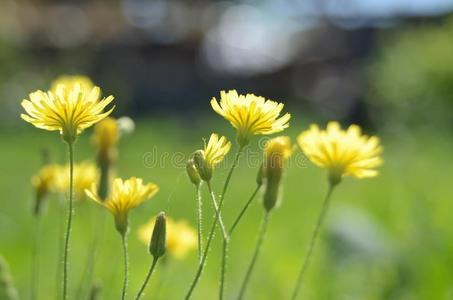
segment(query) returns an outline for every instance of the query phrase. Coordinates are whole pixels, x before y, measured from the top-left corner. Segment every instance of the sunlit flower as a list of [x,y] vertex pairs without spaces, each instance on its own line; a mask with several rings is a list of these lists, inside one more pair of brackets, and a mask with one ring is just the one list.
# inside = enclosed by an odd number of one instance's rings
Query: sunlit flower
[[[95,164],[88,162],[82,162],[74,165],[74,192],[76,199],[80,200],[84,198],[85,194],[85,190],[91,188],[92,184],[97,184],[99,180],[99,171]],[[56,181],[57,188],[60,193],[66,193],[69,189],[70,184],[69,171],[69,164],[64,166],[60,166],[58,179]]]
[[214,168],[217,164],[221,162],[231,149],[231,142],[228,141],[226,137],[223,136],[219,138],[218,134],[212,133],[207,144],[205,143],[204,149],[196,151],[193,156],[193,160],[201,178],[206,181],[210,180],[212,176],[212,172]]
[[27,114],[21,114],[22,119],[34,125],[35,127],[52,131],[56,130],[60,131],[64,140],[69,143],[73,143],[78,135],[85,129],[89,127],[103,119],[113,111],[113,106],[108,112],[103,112],[104,108],[113,101],[113,96],[109,96],[100,100],[100,91],[99,87],[95,87],[88,92],[82,89],[80,83],[71,88],[67,88],[63,85],[59,85],[55,92],[49,91],[46,93],[39,90],[29,94],[30,100],[23,100],[21,104]]
[[113,118],[107,117],[101,121],[94,126],[94,131],[92,137],[92,142],[97,149],[98,152],[98,156],[102,157],[105,160],[112,161],[116,159],[116,151],[119,138],[119,134],[117,121]]
[[89,77],[81,75],[62,75],[58,77],[51,83],[51,91],[55,93],[57,90],[58,86],[63,86],[67,89],[71,89],[75,88],[75,86],[79,84],[84,93],[88,93],[94,88],[94,84],[93,83]]
[[[178,259],[182,259],[192,250],[196,249],[197,245],[197,235],[195,230],[184,220],[176,221],[168,217],[166,219],[166,225],[167,251],[173,256]],[[140,227],[138,233],[138,237],[143,243],[147,245],[149,244],[151,235],[153,230],[156,218],[152,218],[145,224]]]
[[379,155],[383,152],[379,139],[374,136],[370,137],[361,134],[360,126],[352,125],[346,130],[342,130],[340,126],[337,122],[329,122],[326,130],[320,130],[317,125],[311,125],[309,129],[301,133],[298,137],[298,143],[305,154],[313,163],[328,170],[331,184],[337,184],[343,176],[348,175],[358,178],[362,178],[373,177],[378,175],[377,167],[382,164],[382,160]]
[[281,192],[280,184],[283,173],[284,162],[292,155],[292,147],[290,138],[286,136],[280,136],[271,139],[265,144],[264,153],[264,162],[258,176],[258,183],[260,184],[264,178],[265,189],[263,195],[263,204],[266,210],[269,211],[275,207],[279,200]]
[[31,183],[35,190],[35,208],[34,212],[38,215],[42,202],[48,195],[56,190],[56,180],[60,173],[59,174],[60,167],[57,165],[50,164],[52,165],[46,165],[41,168],[36,175],[32,176]]
[[267,100],[263,97],[253,95],[255,94],[240,95],[234,90],[226,92],[221,90],[220,104],[214,97],[211,101],[211,105],[215,112],[222,116],[231,123],[233,127],[237,129],[237,137],[240,145],[247,145],[253,135],[261,134],[266,135],[280,132],[289,126],[288,122],[291,116],[287,113],[279,117],[284,105],[275,101]]
[[290,138],[287,136],[278,136],[267,141],[265,145],[264,152],[264,168],[270,172],[275,169],[279,169],[283,168],[283,162],[291,156],[292,152],[292,147]]
[[139,205],[146,200],[154,196],[158,192],[159,188],[156,184],[152,183],[144,184],[141,178],[132,177],[124,181],[120,178],[114,179],[111,192],[108,198],[104,201],[99,197],[96,185],[92,185],[91,189],[84,190],[88,196],[102,206],[109,210],[113,214],[117,230],[123,235],[127,232],[128,226],[128,212]]

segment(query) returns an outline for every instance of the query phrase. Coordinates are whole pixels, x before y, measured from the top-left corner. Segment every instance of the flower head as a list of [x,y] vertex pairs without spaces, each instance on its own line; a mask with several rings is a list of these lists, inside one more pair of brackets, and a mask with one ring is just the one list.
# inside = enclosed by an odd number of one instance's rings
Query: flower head
[[248,144],[252,136],[260,134],[266,135],[280,132],[289,126],[288,122],[291,116],[287,113],[279,117],[284,105],[275,101],[267,100],[263,97],[253,95],[255,94],[240,95],[234,90],[226,92],[221,90],[220,104],[214,97],[211,101],[211,105],[215,112],[222,116],[231,123],[233,127],[237,129],[237,136],[239,144],[244,146]]
[[[92,184],[97,184],[99,180],[99,171],[95,164],[88,162],[82,162],[74,165],[74,190],[75,198],[79,200],[83,199],[85,195],[85,190],[91,188]],[[56,180],[56,187],[58,192],[65,193],[68,191],[70,185],[69,170],[70,166],[69,165],[59,166],[59,174]]]
[[[189,252],[197,247],[197,236],[196,232],[186,221],[182,220],[176,221],[166,216],[166,228],[167,250],[171,255],[178,259],[183,259]],[[154,225],[157,218],[152,218],[145,224],[140,227],[138,232],[138,236],[140,240],[146,245],[148,245],[150,241],[150,237],[153,231]]]
[[35,190],[35,211],[34,209],[35,215],[39,213],[42,202],[49,194],[55,191],[56,187],[56,180],[59,174],[59,166],[51,164],[52,165],[46,165],[41,168],[36,175],[33,176],[31,180],[33,186]]
[[207,144],[205,143],[204,149],[196,151],[193,155],[193,159],[195,167],[198,171],[200,177],[205,181],[209,181],[212,177],[212,172],[214,168],[217,164],[221,162],[231,149],[231,142],[228,141],[226,137],[223,136],[219,138],[218,134],[212,133]]
[[80,75],[61,75],[51,82],[51,91],[55,93],[57,91],[58,87],[59,86],[63,86],[68,89],[76,88],[74,87],[79,84],[81,88],[85,93],[89,93],[94,87],[94,85],[90,78],[86,76]]
[[108,112],[103,112],[104,108],[113,101],[113,95],[100,100],[100,87],[94,87],[89,91],[85,91],[79,83],[72,87],[68,87],[64,85],[58,85],[54,92],[50,91],[46,93],[39,90],[34,92],[29,95],[30,99],[22,101],[21,105],[25,110],[26,114],[21,114],[21,118],[39,128],[52,131],[59,130],[64,140],[69,143],[73,143],[77,137],[82,131],[103,119],[113,111],[113,106]]
[[115,160],[117,155],[116,151],[119,138],[118,122],[115,119],[110,117],[107,117],[101,121],[94,126],[94,131],[92,137],[92,141],[93,145],[97,148],[98,154],[98,158],[107,162],[111,162]]
[[329,122],[326,130],[320,130],[317,125],[311,125],[309,129],[301,133],[298,137],[298,143],[303,151],[313,163],[328,170],[330,183],[334,185],[340,182],[342,177],[347,175],[359,178],[364,178],[377,176],[378,172],[376,168],[383,163],[379,155],[383,152],[378,138],[374,136],[370,137],[361,134],[360,126],[352,125],[346,130],[342,130],[340,126],[337,122]]
[[291,156],[292,152],[291,139],[286,136],[280,136],[271,139],[265,144],[264,153],[264,161],[262,166],[262,170],[259,171],[258,178],[258,183],[264,179],[265,189],[263,196],[263,204],[266,210],[269,211],[275,207],[278,202],[280,195],[280,184],[283,172],[284,162]]
[[152,183],[144,184],[141,178],[132,177],[124,181],[120,178],[114,179],[111,192],[108,198],[104,202],[98,194],[96,185],[92,185],[91,189],[84,190],[88,196],[102,206],[109,210],[113,215],[115,219],[115,224],[118,231],[123,235],[127,232],[128,226],[128,212],[139,205],[146,200],[154,196],[158,192],[159,188],[156,184]]

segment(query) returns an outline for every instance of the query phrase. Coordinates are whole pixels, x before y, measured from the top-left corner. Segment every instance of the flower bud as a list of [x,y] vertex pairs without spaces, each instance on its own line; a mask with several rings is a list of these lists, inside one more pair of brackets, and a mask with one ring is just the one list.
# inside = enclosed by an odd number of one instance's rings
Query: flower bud
[[194,161],[193,159],[189,159],[186,164],[186,171],[190,180],[193,184],[197,186],[201,183],[201,179],[197,169],[195,166]]
[[158,258],[164,255],[166,251],[166,219],[165,214],[166,213],[162,212],[156,217],[155,225],[153,230],[149,247],[149,252],[155,257],[153,258]]
[[257,176],[256,178],[256,182],[258,186],[261,186],[263,183],[264,174],[263,171],[263,165],[261,164],[258,170]]
[[207,182],[212,178],[212,167],[206,162],[204,154],[202,150],[197,150],[193,155],[193,161],[201,179]]
[[283,168],[285,161],[289,158],[292,153],[291,142],[288,136],[279,136],[268,141],[265,146],[264,153],[264,161],[262,167],[262,171],[261,181],[264,177],[266,186],[263,197],[263,204],[266,210],[269,211],[275,207],[279,200],[280,188],[280,183],[283,173]]

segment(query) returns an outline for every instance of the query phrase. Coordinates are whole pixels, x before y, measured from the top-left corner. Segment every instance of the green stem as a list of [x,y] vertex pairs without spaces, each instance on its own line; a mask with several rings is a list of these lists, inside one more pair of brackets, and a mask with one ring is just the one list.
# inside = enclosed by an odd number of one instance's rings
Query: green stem
[[240,213],[234,222],[229,231],[229,235],[231,236],[234,230],[242,218],[246,211],[248,209],[254,198],[258,192],[261,186],[262,185],[258,185],[251,196],[242,209]]
[[191,296],[200,278],[205,265],[206,260],[208,252],[210,248],[210,245],[214,236],[215,229],[220,216],[220,211],[223,205],[224,197],[226,191],[233,172],[236,166],[243,148],[245,148],[241,145],[237,152],[235,157],[231,168],[227,176],[226,181],[223,188],[219,205],[219,209],[215,213],[215,218],[210,230],[206,246],[200,263],[198,267],[194,278],[184,299],[190,299]]
[[197,221],[198,241],[198,261],[201,262],[202,254],[202,244],[203,240],[202,231],[202,205],[201,188],[201,184],[197,184],[199,185],[196,185],[197,208]]
[[73,206],[73,194],[74,182],[73,178],[74,168],[73,145],[73,143],[68,143],[69,154],[70,172],[70,176],[69,201],[67,219],[67,225],[65,235],[64,249],[63,264],[63,285],[62,298],[63,300],[67,299],[68,272],[68,257],[70,238],[71,228],[72,224]]
[[308,250],[304,258],[303,263],[298,276],[295,287],[293,291],[291,299],[294,300],[296,299],[301,286],[302,280],[305,272],[308,267],[314,248],[321,226],[322,225],[326,215],[330,202],[331,195],[335,186],[331,184],[326,195],[322,205],[321,211],[319,215],[313,232],[311,238],[309,245]]
[[256,246],[251,262],[247,270],[246,275],[242,284],[238,298],[239,299],[243,299],[249,281],[257,259],[264,239],[268,222],[269,217],[269,213],[270,212],[266,211],[263,217]]
[[157,263],[159,257],[153,257],[153,260],[146,277],[144,282],[141,287],[135,299],[138,300],[139,300],[145,289],[154,270]]
[[234,230],[240,221],[256,195],[259,190],[261,186],[262,185],[258,185],[244,206],[228,232],[228,238],[223,240],[222,255],[222,260],[221,271],[220,282],[219,299],[223,299],[224,292],[225,288],[226,268],[227,264],[228,256],[229,245],[231,236]]
[[228,237],[226,230],[220,210],[219,206],[217,203],[216,198],[211,185],[209,181],[207,183],[208,188],[211,198],[215,211],[219,211],[219,217],[218,221],[220,225],[224,239],[227,239]]
[[93,227],[96,222],[95,230],[88,253],[85,268],[82,275],[76,296],[76,299],[81,299],[89,292],[90,286],[92,282],[93,275],[100,242],[103,236],[105,220],[106,213],[105,215],[102,211],[102,215],[100,215],[101,211],[94,206],[92,207],[97,210],[91,213],[95,215],[92,217],[92,221]]
[[122,295],[121,299],[123,300],[127,299],[126,298],[128,283],[128,256],[127,237],[127,233],[123,233],[125,234],[121,234],[122,240],[123,251],[124,259],[124,278],[122,291]]
[[37,299],[39,283],[39,269],[40,263],[39,265],[40,249],[40,237],[41,217],[38,213],[35,218],[36,222],[34,230],[33,244],[32,255],[32,270],[31,275],[32,273],[31,288],[31,294],[30,299],[33,300]]

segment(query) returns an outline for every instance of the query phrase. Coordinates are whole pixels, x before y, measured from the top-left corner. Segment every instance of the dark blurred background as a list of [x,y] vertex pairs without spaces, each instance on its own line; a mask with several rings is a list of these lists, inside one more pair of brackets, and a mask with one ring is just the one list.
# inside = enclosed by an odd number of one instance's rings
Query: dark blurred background
[[287,103],[293,112],[313,113],[326,119],[340,119],[368,125],[443,125],[451,121],[453,66],[453,1],[445,0],[291,0],[245,1],[170,1],[158,0],[88,1],[2,0],[0,9],[0,126],[13,125],[18,122],[19,101],[34,89],[47,89],[51,80],[61,74],[87,74],[108,94],[113,94],[117,100],[117,113],[134,116],[174,113],[191,114],[210,110],[208,101],[222,89],[237,89],[241,92],[251,92]]

